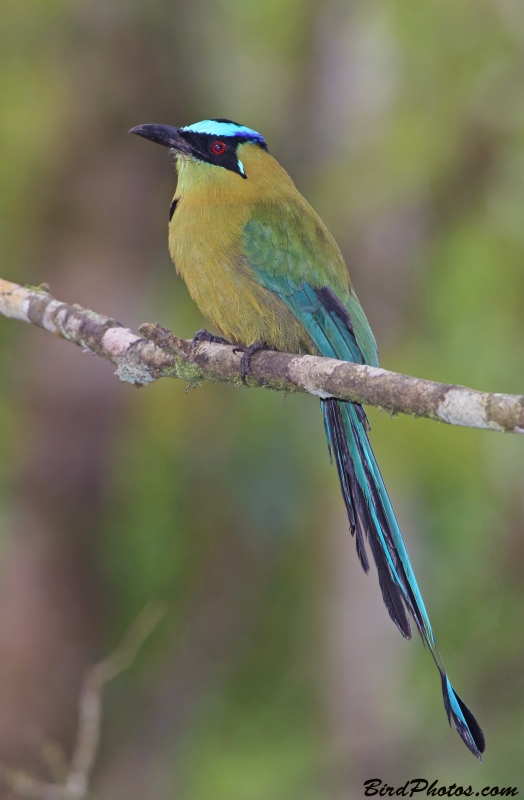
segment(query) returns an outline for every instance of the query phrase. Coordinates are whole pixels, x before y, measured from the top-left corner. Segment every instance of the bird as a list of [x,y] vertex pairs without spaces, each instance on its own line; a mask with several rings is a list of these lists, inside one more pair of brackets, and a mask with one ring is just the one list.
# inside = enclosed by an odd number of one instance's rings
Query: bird
[[[132,128],[130,132],[170,149],[175,158],[178,180],[169,211],[169,249],[173,261],[200,310],[221,334],[219,338],[202,329],[194,339],[228,342],[241,351],[242,379],[248,374],[251,356],[260,348],[292,353],[317,355],[379,367],[377,343],[354,290],[342,253],[321,219],[297,189],[288,173],[271,154],[261,133],[225,118],[207,119],[181,128],[160,124],[145,124]],[[406,639],[411,639],[410,616],[438,668],[446,715],[470,751],[481,761],[486,742],[480,725],[449,681],[403,539],[402,534],[368,436],[369,424],[361,404],[324,397],[321,403],[330,457],[336,466],[349,523],[361,565],[366,573],[370,570],[369,548],[376,566],[382,597],[390,616]]]

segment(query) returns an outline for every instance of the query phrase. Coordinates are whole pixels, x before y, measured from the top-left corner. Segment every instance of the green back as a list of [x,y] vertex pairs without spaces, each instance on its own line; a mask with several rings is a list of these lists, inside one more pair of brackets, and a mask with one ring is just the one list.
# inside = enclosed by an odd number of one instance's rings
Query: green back
[[[318,217],[282,205],[263,209],[245,225],[242,244],[243,253],[251,266],[258,282],[267,289],[278,294],[295,316],[302,324],[322,355],[355,362],[378,366],[377,346],[369,324],[350,282],[340,251]],[[347,325],[347,318],[321,299],[316,290],[327,288],[332,290],[350,316],[351,324]]]

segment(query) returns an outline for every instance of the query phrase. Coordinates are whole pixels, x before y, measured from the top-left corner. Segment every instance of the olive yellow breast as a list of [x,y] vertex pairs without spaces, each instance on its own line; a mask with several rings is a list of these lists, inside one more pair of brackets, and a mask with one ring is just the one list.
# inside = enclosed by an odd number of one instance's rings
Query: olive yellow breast
[[260,285],[241,250],[243,231],[257,206],[293,201],[301,197],[285,170],[266,152],[256,145],[246,144],[237,148],[248,179],[228,170],[179,156],[177,165],[179,176],[175,198],[178,202],[169,227],[169,245],[171,255],[177,270],[184,280],[192,297],[202,312],[226,339],[236,344],[247,345],[260,340],[282,351],[295,352],[317,352],[304,328],[278,296]]

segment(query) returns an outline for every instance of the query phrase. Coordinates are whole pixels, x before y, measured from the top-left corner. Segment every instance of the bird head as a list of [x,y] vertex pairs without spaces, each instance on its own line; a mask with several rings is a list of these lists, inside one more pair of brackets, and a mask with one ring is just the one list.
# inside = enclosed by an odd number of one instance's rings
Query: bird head
[[169,148],[174,151],[177,158],[177,165],[189,163],[196,165],[204,165],[233,172],[245,180],[247,176],[241,156],[246,145],[250,145],[267,151],[267,146],[263,137],[256,131],[227,119],[209,119],[181,128],[155,124],[146,124],[132,128],[130,132]]

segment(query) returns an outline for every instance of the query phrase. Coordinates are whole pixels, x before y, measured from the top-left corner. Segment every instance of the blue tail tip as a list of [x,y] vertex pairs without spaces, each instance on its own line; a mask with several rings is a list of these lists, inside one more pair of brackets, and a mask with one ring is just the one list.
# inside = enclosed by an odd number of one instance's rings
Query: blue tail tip
[[485,749],[485,738],[482,730],[475,717],[453,688],[445,672],[441,672],[443,697],[449,723],[453,722],[455,728],[468,748],[478,759],[482,764],[482,754]]

